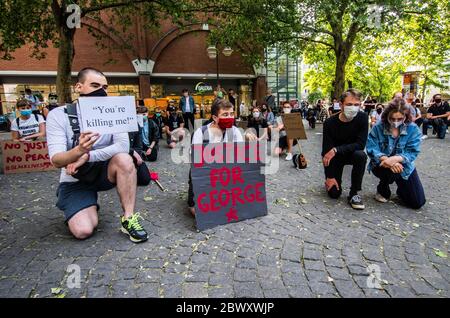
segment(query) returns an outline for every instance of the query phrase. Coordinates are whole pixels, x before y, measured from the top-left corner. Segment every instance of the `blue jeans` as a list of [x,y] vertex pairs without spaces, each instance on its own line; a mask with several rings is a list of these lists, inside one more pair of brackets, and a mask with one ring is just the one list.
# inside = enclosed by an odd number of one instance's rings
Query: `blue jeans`
[[431,119],[433,120],[428,119],[424,119],[423,121],[423,125],[422,129],[423,131],[423,135],[427,135],[428,129],[430,124],[431,124],[436,132],[439,139],[444,139],[446,134],[447,126],[447,121],[441,118],[437,118],[439,119]]
[[413,209],[420,209],[426,202],[424,190],[418,175],[416,168],[412,173],[407,180],[404,179],[398,174],[393,173],[390,169],[384,168],[377,166],[372,171],[375,176],[380,179],[377,189],[378,193],[388,200],[391,196],[390,185],[395,182],[397,185],[397,194],[404,203],[409,207]]

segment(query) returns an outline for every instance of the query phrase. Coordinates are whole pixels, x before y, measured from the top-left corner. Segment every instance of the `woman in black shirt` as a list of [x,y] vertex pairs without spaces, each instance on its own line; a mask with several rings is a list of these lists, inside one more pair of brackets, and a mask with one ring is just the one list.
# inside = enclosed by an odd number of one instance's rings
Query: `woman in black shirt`
[[263,116],[259,107],[254,107],[252,111],[252,115],[249,117],[248,124],[247,128],[252,128],[252,130],[256,130],[256,135],[258,138],[258,140],[263,140],[268,137],[268,124],[266,120]]

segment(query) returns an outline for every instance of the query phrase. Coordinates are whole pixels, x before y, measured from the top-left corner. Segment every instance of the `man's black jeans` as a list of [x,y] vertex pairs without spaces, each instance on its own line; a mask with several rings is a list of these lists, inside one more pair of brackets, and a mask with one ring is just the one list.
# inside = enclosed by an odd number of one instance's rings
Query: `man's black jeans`
[[436,132],[439,139],[444,139],[446,134],[447,126],[447,122],[445,119],[441,118],[436,118],[438,119],[431,119],[433,120],[428,119],[424,119],[422,128],[424,137],[427,134],[430,123],[433,127],[433,128]]
[[403,179],[400,174],[393,173],[390,169],[384,168],[377,166],[372,171],[375,176],[381,180],[377,188],[378,193],[388,200],[391,196],[389,185],[395,182],[397,185],[397,194],[404,203],[409,207],[413,209],[420,209],[426,202],[424,190],[418,175],[416,168],[412,173],[407,180]]
[[362,183],[366,168],[367,156],[365,152],[361,150],[359,150],[350,154],[344,155],[336,154],[335,157],[331,160],[329,168],[332,170],[332,174],[337,181],[339,185],[339,190],[335,187],[333,187],[328,191],[328,195],[332,198],[336,199],[340,197],[342,193],[342,178],[343,170],[345,165],[352,165],[351,182],[350,196],[352,196],[362,189]]
[[[183,112],[183,117],[185,125],[185,128],[192,132],[194,128],[194,119],[195,121],[194,113],[190,112],[185,112],[184,114]],[[190,127],[189,123],[190,121],[191,125]]]

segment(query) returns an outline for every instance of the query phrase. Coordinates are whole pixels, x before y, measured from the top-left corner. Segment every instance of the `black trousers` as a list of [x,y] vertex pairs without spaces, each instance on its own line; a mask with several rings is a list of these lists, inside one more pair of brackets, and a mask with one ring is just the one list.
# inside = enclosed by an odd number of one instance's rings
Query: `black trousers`
[[144,148],[143,159],[146,161],[153,162],[157,160],[158,153],[159,147],[158,143],[157,145],[156,143],[154,147],[152,150],[151,154],[147,156],[145,153],[149,148],[145,145],[142,147]]
[[189,172],[189,183],[188,196],[188,200],[187,202],[189,207],[193,207],[195,206],[194,197],[193,187],[191,173],[191,169]]
[[332,198],[336,199],[340,197],[342,193],[342,178],[343,170],[345,165],[353,165],[351,176],[351,184],[350,195],[354,195],[362,189],[362,183],[366,168],[367,156],[365,152],[361,150],[346,155],[342,155],[338,154],[331,160],[330,164],[329,169],[331,169],[334,177],[337,181],[339,185],[339,191],[336,187],[332,187],[328,192],[328,195]]
[[380,179],[379,185],[377,186],[377,190],[384,198],[389,199],[391,195],[390,184],[395,182],[397,185],[397,194],[404,203],[409,207],[413,209],[420,209],[426,202],[424,190],[418,175],[416,168],[412,173],[407,180],[403,179],[400,174],[394,174],[391,170],[377,166],[372,171],[375,176]]
[[[192,132],[194,128],[194,119],[195,121],[194,113],[190,112],[185,112],[184,114],[183,112],[183,117],[185,124],[185,128]],[[191,126],[189,126],[189,121],[191,124]]]

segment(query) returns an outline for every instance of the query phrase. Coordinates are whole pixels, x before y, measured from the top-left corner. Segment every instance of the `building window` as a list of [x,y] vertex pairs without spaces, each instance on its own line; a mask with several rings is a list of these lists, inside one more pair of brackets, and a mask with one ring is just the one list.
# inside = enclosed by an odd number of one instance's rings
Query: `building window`
[[266,67],[267,73],[266,75],[268,87],[272,89],[272,93],[276,98],[276,104],[279,106],[282,102],[296,100],[298,99],[298,79],[299,63],[297,58],[292,58],[285,54],[281,54],[277,48],[271,48],[266,50]]

